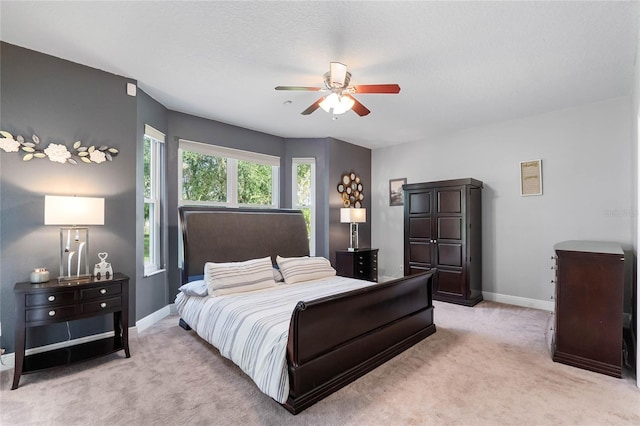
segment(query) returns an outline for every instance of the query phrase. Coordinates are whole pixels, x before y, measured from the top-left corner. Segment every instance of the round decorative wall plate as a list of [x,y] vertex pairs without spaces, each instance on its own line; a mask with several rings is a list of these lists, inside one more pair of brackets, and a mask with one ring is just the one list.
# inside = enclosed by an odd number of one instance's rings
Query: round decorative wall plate
[[350,172],[342,175],[340,183],[337,186],[337,190],[340,194],[342,199],[343,207],[347,208],[349,207],[362,208],[362,200],[364,200],[364,188],[360,177],[354,172]]

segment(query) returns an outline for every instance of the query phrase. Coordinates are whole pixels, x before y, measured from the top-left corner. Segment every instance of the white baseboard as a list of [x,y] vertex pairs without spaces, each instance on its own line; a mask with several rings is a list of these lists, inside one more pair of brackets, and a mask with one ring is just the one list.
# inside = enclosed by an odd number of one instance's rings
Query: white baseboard
[[175,303],[173,303],[169,305],[171,315],[177,315],[178,313],[177,309],[175,305]]
[[[493,301],[495,302],[509,304],[517,306],[526,307],[544,310],[552,312],[555,310],[555,302],[521,297],[489,292],[482,292],[484,300]],[[396,279],[399,277],[381,275],[379,278],[378,282],[384,282]]]
[[[40,353],[72,346],[114,336],[114,332],[111,331],[73,339],[28,349],[25,350],[25,356]],[[13,369],[15,362],[15,353],[10,353],[2,356],[2,362],[0,370]],[[137,332],[136,327],[129,327],[129,336],[136,336]]]
[[[135,338],[141,332],[167,316],[177,312],[174,303],[164,307],[141,319],[136,322],[136,326],[129,327],[129,338]],[[25,355],[29,355],[67,347],[79,344],[114,336],[113,331],[97,334],[56,343],[28,349],[25,351]],[[13,369],[15,364],[15,353],[9,353],[0,357],[0,371]]]
[[170,305],[166,305],[166,306],[156,311],[137,321],[136,320],[136,325],[138,333],[142,332],[153,325],[157,322],[163,319],[171,314],[171,310]]
[[521,297],[488,292],[482,292],[484,300],[493,301],[495,302],[509,304],[517,306],[533,308],[553,312],[555,309],[555,302]]

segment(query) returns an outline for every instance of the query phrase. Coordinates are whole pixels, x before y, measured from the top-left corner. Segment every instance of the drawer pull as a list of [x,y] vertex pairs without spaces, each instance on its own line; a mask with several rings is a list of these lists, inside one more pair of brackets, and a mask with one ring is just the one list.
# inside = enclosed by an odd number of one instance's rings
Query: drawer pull
[[50,310],[52,311],[49,311],[48,315],[51,317],[55,316],[56,312],[55,310]]
[[55,301],[55,297],[56,296],[52,295],[48,297],[48,301],[52,302]]
[[100,294],[104,295],[105,294],[107,293],[107,290],[103,288],[103,289],[100,290]]
[[101,308],[106,308],[107,304],[104,302],[103,301],[100,305]]

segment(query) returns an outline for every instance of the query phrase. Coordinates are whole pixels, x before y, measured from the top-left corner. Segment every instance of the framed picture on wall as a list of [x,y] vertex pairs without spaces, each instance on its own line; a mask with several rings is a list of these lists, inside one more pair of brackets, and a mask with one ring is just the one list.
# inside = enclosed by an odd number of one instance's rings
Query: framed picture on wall
[[389,194],[390,206],[400,206],[404,204],[404,192],[402,186],[407,183],[407,178],[399,178],[397,179],[393,179],[389,180]]
[[541,159],[533,160],[520,162],[520,184],[521,196],[527,196],[542,195],[542,178]]

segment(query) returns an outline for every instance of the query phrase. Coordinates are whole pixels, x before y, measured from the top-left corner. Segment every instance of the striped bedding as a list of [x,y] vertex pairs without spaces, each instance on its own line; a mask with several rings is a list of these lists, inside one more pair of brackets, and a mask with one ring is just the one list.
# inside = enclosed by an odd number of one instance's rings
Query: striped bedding
[[286,348],[290,321],[294,308],[299,301],[308,301],[376,284],[375,283],[336,276],[329,278],[296,284],[284,284],[271,288],[248,293],[240,293],[215,297],[204,297],[188,296],[181,292],[176,297],[175,304],[180,315],[192,328],[201,337],[217,348],[223,356],[228,358],[240,367],[256,384],[260,390],[280,403],[286,402],[289,392],[289,387],[286,357]]

